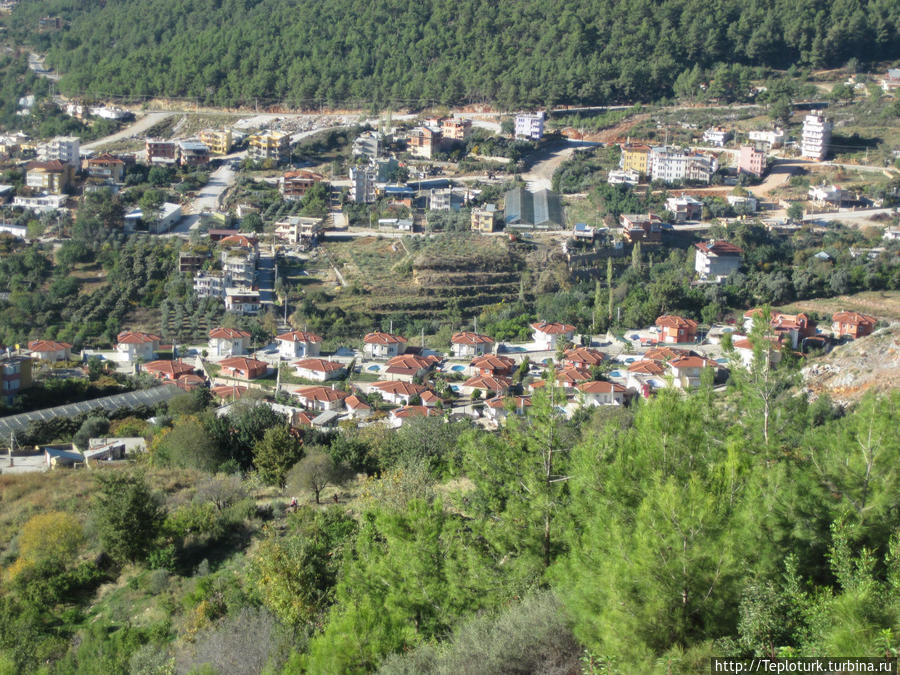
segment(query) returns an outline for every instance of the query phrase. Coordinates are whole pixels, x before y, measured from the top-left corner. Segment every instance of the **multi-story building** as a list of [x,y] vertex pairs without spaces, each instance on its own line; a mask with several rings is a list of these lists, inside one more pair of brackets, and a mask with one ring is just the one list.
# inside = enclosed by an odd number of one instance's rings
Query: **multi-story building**
[[55,137],[50,141],[38,147],[38,159],[45,162],[57,160],[76,169],[80,166],[80,158],[79,154],[80,146],[80,139],[73,136],[71,137]]
[[685,152],[679,149],[662,146],[652,148],[649,157],[649,170],[652,180],[660,180],[667,183],[676,183],[688,181],[708,184],[718,168],[718,162],[714,156],[701,153]]
[[464,141],[471,135],[472,127],[472,123],[469,119],[452,118],[442,120],[441,127],[441,134],[443,138],[453,141]]
[[485,232],[493,232],[496,226],[498,210],[494,204],[488,204],[482,207],[476,207],[471,210],[471,227],[472,231]]
[[208,272],[198,271],[194,274],[193,283],[193,287],[197,298],[212,297],[225,298],[226,289],[230,283],[230,279],[221,271],[212,271]]
[[733,132],[722,127],[714,126],[706,130],[703,135],[703,140],[704,142],[717,147],[723,147],[727,141],[733,137]]
[[226,289],[225,300],[225,310],[245,315],[257,315],[260,309],[260,296],[259,292],[245,287],[230,287]]
[[12,205],[37,212],[44,212],[57,211],[61,210],[64,206],[66,199],[65,195],[49,194],[51,195],[27,196],[18,195],[13,198]]
[[104,154],[88,159],[86,165],[87,172],[91,177],[109,180],[117,183],[122,181],[125,173],[125,162],[122,160],[109,154]]
[[610,184],[624,184],[633,186],[637,186],[639,184],[640,176],[639,172],[632,169],[626,170],[613,170],[608,172],[607,181]]
[[209,148],[205,143],[197,141],[179,141],[178,146],[179,165],[184,166],[202,166],[208,164],[210,152]]
[[625,144],[621,149],[620,164],[620,168],[625,171],[635,171],[640,175],[649,175],[650,171],[650,161],[651,147],[643,144]]
[[712,240],[713,241],[696,243],[695,270],[701,280],[714,279],[723,279],[738,269],[740,265],[742,252],[740,248],[728,242]]
[[808,114],[804,120],[801,144],[801,156],[818,160],[824,159],[828,152],[831,137],[832,125],[823,115],[815,114]]
[[29,356],[6,355],[0,357],[0,397],[8,403],[12,403],[14,397],[32,385],[32,360]]
[[535,140],[539,140],[543,137],[544,129],[544,113],[542,111],[532,114],[523,113],[516,115],[514,130],[516,138]]
[[279,185],[280,191],[284,200],[293,201],[301,200],[313,185],[323,181],[323,176],[315,172],[304,169],[293,171],[289,171],[284,173]]
[[434,210],[447,211],[451,210],[452,197],[452,193],[451,189],[447,188],[445,189],[434,189],[430,190],[429,201],[429,209]]
[[749,132],[748,137],[750,142],[756,145],[762,145],[769,149],[780,147],[783,145],[785,138],[785,132],[779,128],[772,130],[755,130]]
[[661,219],[657,216],[651,213],[646,215],[642,214],[621,214],[620,221],[623,228],[623,234],[626,240],[630,243],[634,243],[638,241],[655,242],[660,242],[662,239]]
[[275,223],[274,233],[277,240],[292,245],[299,245],[305,248],[311,248],[318,244],[324,230],[323,218],[293,216],[289,216],[284,219]]
[[154,139],[148,138],[145,142],[145,148],[146,160],[148,164],[159,165],[175,165],[178,161],[178,147],[176,142],[162,139]]
[[738,174],[742,173],[746,173],[757,177],[761,177],[765,170],[766,163],[765,156],[765,152],[754,147],[750,146],[741,146],[738,162]]
[[249,146],[248,156],[257,160],[273,160],[278,163],[289,162],[291,153],[290,146],[291,137],[287,132],[277,131],[267,131],[250,135],[248,140]]
[[57,160],[39,162],[30,162],[26,168],[26,185],[34,190],[56,195],[63,194],[70,184],[73,174],[71,165],[65,164]]
[[408,150],[411,155],[430,159],[435,151],[439,149],[441,136],[440,133],[424,126],[414,128],[409,132],[408,145]]
[[350,189],[349,194],[350,200],[356,203],[374,203],[376,199],[376,192],[375,188],[376,180],[376,173],[374,169],[370,167],[351,167],[349,172],[350,182]]
[[181,251],[179,254],[179,273],[186,274],[192,274],[200,270],[207,257],[208,256],[193,253],[189,251]]
[[691,220],[700,220],[703,203],[692,196],[683,194],[680,196],[670,197],[666,200],[665,209],[674,215],[674,222],[679,223]]
[[209,129],[204,129],[199,134],[199,138],[202,143],[206,144],[211,154],[220,155],[225,155],[229,154],[233,145],[233,137],[230,129],[221,130]]
[[365,156],[371,159],[378,158],[380,149],[380,134],[376,131],[365,131],[358,136],[353,142],[352,147],[353,156]]

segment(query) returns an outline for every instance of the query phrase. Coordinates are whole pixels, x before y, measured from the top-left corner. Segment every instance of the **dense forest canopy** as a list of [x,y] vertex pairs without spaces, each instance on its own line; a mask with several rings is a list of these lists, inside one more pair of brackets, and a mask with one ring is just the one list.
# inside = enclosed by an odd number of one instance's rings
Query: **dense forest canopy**
[[[443,104],[484,101],[508,105],[654,100],[670,94],[677,76],[695,67],[708,68],[724,62],[775,68],[799,64],[814,67],[840,65],[853,57],[863,62],[900,58],[900,5],[893,0],[589,0],[549,2],[545,0],[394,0],[373,3],[362,0],[161,0],[85,3],[75,0],[52,0],[20,4],[11,20],[11,34],[49,51],[51,63],[64,74],[60,87],[64,93],[189,96],[214,104],[251,103],[256,99],[284,101],[298,105],[353,103]],[[62,31],[36,34],[39,16],[60,16],[68,22]]]

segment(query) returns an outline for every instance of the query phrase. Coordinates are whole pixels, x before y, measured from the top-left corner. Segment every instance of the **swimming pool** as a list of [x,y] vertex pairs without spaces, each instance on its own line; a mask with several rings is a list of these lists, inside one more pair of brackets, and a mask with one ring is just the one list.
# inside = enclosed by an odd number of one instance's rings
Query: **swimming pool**
[[619,370],[614,370],[609,373],[609,374],[611,377],[615,377],[617,378],[622,376]]
[[456,372],[461,372],[465,370],[465,366],[461,365],[453,365],[450,369],[451,371]]
[[379,365],[370,365],[367,369],[367,370],[375,372],[379,372],[381,368]]
[[625,363],[630,364],[635,362],[635,359],[630,357],[629,357],[625,359]]

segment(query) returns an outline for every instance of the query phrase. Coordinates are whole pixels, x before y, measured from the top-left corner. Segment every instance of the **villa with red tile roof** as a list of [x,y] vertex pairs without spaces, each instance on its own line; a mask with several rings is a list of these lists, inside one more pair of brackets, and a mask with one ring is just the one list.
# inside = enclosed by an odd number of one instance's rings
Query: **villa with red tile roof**
[[278,343],[280,356],[288,359],[317,357],[320,353],[322,337],[314,333],[296,330],[275,336]]
[[551,351],[556,349],[559,343],[567,344],[571,342],[574,336],[575,327],[571,325],[559,323],[536,322],[531,324],[533,331],[533,340],[536,344],[538,350]]
[[269,370],[269,364],[263,361],[248,357],[230,357],[219,362],[221,375],[241,379],[250,380],[259,378],[265,376]]
[[714,240],[709,242],[700,242],[696,244],[695,265],[695,270],[701,280],[714,279],[722,279],[738,269],[741,261],[742,249],[728,242],[719,240]]
[[400,336],[377,331],[365,335],[364,340],[364,352],[369,358],[380,359],[387,359],[401,354],[406,350],[407,339]]
[[673,315],[662,315],[656,321],[656,325],[660,330],[661,342],[668,343],[690,343],[695,341],[696,337],[696,333],[698,325],[696,321]]
[[470,358],[482,355],[491,351],[495,341],[490,337],[473,332],[468,332],[465,331],[454,334],[451,338],[451,350],[453,355],[457,358]]
[[349,396],[346,392],[325,386],[309,386],[297,389],[293,393],[303,406],[309,410],[320,411],[339,410],[344,407],[343,401]]
[[408,405],[411,398],[418,395],[424,405],[435,405],[438,399],[426,386],[409,382],[395,380],[393,381],[381,381],[373,383],[368,386],[369,391],[378,392],[384,401],[397,405]]
[[185,391],[192,391],[196,389],[206,387],[206,380],[201,376],[191,373],[190,373],[179,376],[176,380],[174,384]]
[[[778,336],[786,338],[794,350],[798,349],[804,338],[814,336],[816,332],[816,323],[803,313],[793,315],[775,311],[771,311],[770,328]],[[744,313],[744,328],[748,333],[752,331],[755,317],[762,315],[762,308],[754,308]]]
[[627,390],[624,385],[612,382],[592,380],[580,384],[576,387],[585,406],[613,405],[619,405],[624,404],[626,398]]
[[701,357],[693,356],[686,356],[668,362],[668,365],[672,372],[675,386],[685,389],[693,389],[699,387],[701,375],[704,369],[718,367],[715,362]]
[[238,356],[246,354],[249,349],[251,334],[247,331],[234,328],[218,327],[209,331],[209,352],[210,356],[217,357]]
[[691,350],[675,348],[664,346],[650,349],[643,354],[643,359],[664,362],[685,356],[697,355]]
[[51,362],[62,361],[67,361],[71,359],[71,353],[72,345],[68,343],[45,340],[36,340],[28,343],[28,349],[31,353],[32,358]]
[[232,401],[240,399],[248,390],[248,388],[244,386],[234,385],[219,385],[211,388],[211,393],[218,398]]
[[532,402],[530,397],[520,396],[503,396],[491,398],[485,401],[485,412],[487,416],[498,422],[508,416],[510,407],[512,407],[514,414],[520,415],[524,415],[527,408],[532,407]]
[[[735,353],[740,359],[744,366],[749,368],[752,365],[754,357],[754,347],[751,341],[747,337],[736,336],[732,342]],[[772,336],[765,339],[770,343],[769,352],[769,363],[775,365],[781,360],[781,338]]]
[[840,311],[832,315],[832,330],[836,338],[849,337],[855,339],[863,337],[872,333],[878,320],[874,317],[850,311]]
[[658,362],[649,360],[642,360],[631,364],[628,368],[626,383],[628,387],[637,391],[643,396],[649,396],[653,390],[666,386],[665,376],[666,372],[666,367]]
[[502,376],[506,377],[511,376],[517,367],[516,362],[511,358],[504,356],[490,354],[474,358],[470,364],[470,368],[473,374],[489,376]]
[[565,351],[563,359],[563,363],[569,366],[587,368],[600,365],[605,359],[605,355],[601,352],[594,349],[583,347],[578,347]]
[[432,408],[425,406],[405,406],[391,411],[388,420],[389,425],[394,428],[398,428],[410,419],[418,417],[427,417],[436,415],[439,413]]
[[510,378],[501,377],[483,376],[478,375],[470,378],[460,385],[460,391],[469,396],[477,390],[483,393],[489,393],[499,395],[506,395],[512,383]]
[[170,360],[157,360],[146,363],[142,366],[142,370],[161,380],[175,381],[182,376],[194,373],[194,367],[187,364],[180,359],[176,361]]
[[558,371],[556,378],[559,385],[568,388],[575,388],[580,382],[589,381],[593,378],[589,369],[582,367],[577,367],[569,366]]
[[323,382],[332,379],[340,379],[346,375],[346,366],[339,362],[317,358],[310,358],[298,361],[293,364],[297,376],[309,380]]
[[117,339],[116,350],[121,354],[125,355],[128,361],[135,361],[140,359],[146,362],[154,359],[160,346],[161,338],[157,335],[145,333],[137,331],[123,331],[118,334]]
[[433,355],[425,356],[421,356],[413,354],[402,354],[393,357],[388,360],[386,365],[385,372],[389,379],[396,380],[400,380],[410,382],[417,378],[424,377],[436,364],[440,362],[440,358]]
[[344,404],[351,419],[367,419],[372,413],[372,408],[366,403],[356,394],[353,394],[344,399]]

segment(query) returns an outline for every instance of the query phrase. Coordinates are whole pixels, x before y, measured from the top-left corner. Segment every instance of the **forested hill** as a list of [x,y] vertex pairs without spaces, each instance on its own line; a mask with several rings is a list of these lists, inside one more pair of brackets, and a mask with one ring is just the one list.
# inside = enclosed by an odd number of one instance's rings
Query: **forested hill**
[[[652,100],[669,94],[678,75],[696,65],[706,69],[722,63],[777,67],[841,65],[853,56],[862,62],[900,58],[900,4],[894,0],[373,0],[114,0],[102,2],[53,0],[21,3],[12,17],[10,34],[49,49],[51,63],[64,73],[60,89],[69,94],[118,94],[192,96],[212,104],[248,103],[258,98],[300,103],[422,102],[459,103],[485,101],[508,105]],[[39,16],[61,16],[69,23],[61,32],[36,34]]]

